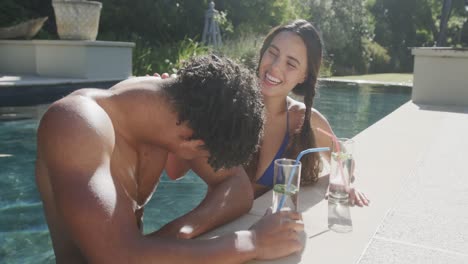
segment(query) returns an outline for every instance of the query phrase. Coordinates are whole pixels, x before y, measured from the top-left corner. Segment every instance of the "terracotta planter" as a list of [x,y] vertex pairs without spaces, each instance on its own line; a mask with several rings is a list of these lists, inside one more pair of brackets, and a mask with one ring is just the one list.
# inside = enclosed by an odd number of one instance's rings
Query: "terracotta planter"
[[56,19],[57,30],[60,39],[71,40],[96,40],[98,32],[100,16],[102,5],[100,2],[90,1],[53,1],[52,3]]

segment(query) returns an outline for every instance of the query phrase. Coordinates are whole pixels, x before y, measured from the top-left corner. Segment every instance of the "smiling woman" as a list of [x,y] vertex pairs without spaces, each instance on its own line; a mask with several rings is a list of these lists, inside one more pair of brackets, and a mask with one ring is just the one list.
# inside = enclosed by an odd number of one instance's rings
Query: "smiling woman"
[[[312,131],[312,127],[320,127],[325,130],[333,133],[326,119],[317,111],[313,107],[313,102],[316,92],[316,86],[322,58],[322,41],[317,31],[312,24],[304,20],[297,20],[288,24],[276,27],[266,37],[261,48],[258,72],[267,112],[267,119],[265,136],[258,159],[252,162],[257,169],[250,171],[256,180],[266,177],[271,166],[274,153],[278,153],[277,146],[272,149],[267,147],[284,135],[289,138],[286,149],[279,157],[295,158],[302,150],[319,146],[324,147],[329,145],[328,139],[318,138]],[[320,156],[315,152],[302,160],[302,180],[302,184],[315,182],[318,176]],[[289,97],[290,92],[303,94],[302,102]],[[267,190],[261,184],[254,184],[255,193],[261,193]]]

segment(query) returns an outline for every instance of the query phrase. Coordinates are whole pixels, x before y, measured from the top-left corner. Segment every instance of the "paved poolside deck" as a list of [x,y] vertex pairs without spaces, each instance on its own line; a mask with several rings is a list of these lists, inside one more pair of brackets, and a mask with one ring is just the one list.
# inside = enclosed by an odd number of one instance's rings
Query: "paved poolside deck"
[[[357,179],[355,184],[371,198],[371,206],[367,208],[352,207],[353,232],[344,235],[327,230],[327,202],[324,198],[328,180],[327,176],[322,177],[316,185],[301,189],[300,199],[305,225],[303,237],[305,247],[302,253],[272,261],[254,261],[250,263],[359,263],[363,264],[388,263],[407,264],[412,263],[468,263],[468,182],[468,157],[465,153],[468,148],[468,107],[446,107],[417,105],[410,101],[386,117],[354,137],[356,144]],[[271,203],[271,192],[256,200],[251,211],[239,219],[212,232],[204,237],[209,237],[225,232],[247,228],[260,218]]]

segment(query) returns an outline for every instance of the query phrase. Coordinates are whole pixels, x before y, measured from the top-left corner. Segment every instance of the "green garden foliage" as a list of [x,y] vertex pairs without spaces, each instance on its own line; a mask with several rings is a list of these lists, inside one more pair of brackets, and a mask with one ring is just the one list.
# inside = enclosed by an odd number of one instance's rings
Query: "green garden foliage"
[[[411,72],[413,67],[412,63],[413,59],[410,48],[414,47],[435,46],[440,27],[439,23],[442,7],[442,1],[438,0],[376,0],[369,9],[375,18],[375,36],[374,40],[388,50],[390,57],[390,69],[395,72]],[[464,29],[468,27],[467,21],[468,13],[464,9],[464,0],[453,0],[451,16],[448,25],[447,40],[448,46],[457,47],[468,47],[468,43],[464,39],[467,33]]]
[[171,74],[176,72],[183,62],[189,59],[190,57],[205,54],[211,51],[211,48],[203,45],[198,41],[188,38],[172,43],[163,43],[155,45],[141,38],[138,38],[133,40],[136,44],[133,54],[133,74],[137,76],[148,74],[152,74],[155,72],[162,73],[166,72]]
[[[224,45],[216,51],[227,55],[243,63],[254,71],[258,60],[258,51],[263,38],[272,27],[297,18],[303,18],[311,21],[317,26],[324,40],[324,63],[322,67],[322,75],[340,75],[382,72],[411,72],[413,67],[411,51],[411,47],[424,46],[434,46],[439,32],[439,19],[443,1],[439,0],[215,0],[215,8],[221,12],[217,19],[221,27]],[[199,43],[203,31],[204,15],[210,0],[137,0],[98,0],[103,3],[98,40],[119,41],[131,41],[136,43],[133,62],[134,67],[133,74],[138,75],[150,74],[154,72],[173,72],[181,62],[191,56],[208,52],[212,49]],[[50,18],[36,37],[42,39],[58,39],[51,0],[1,0],[0,5],[0,27],[11,26],[29,19],[45,16]],[[453,0],[446,40],[449,46],[458,47],[468,47],[468,13],[464,9],[464,0]]]
[[273,27],[285,22],[299,17],[300,9],[296,11],[295,4],[298,0],[237,0],[217,0],[215,8],[219,10],[227,11],[229,18],[232,22],[234,28],[245,33],[250,32],[261,33],[266,34],[267,31]]
[[366,45],[379,45],[372,42],[373,32],[373,27],[370,14],[367,11],[365,1],[359,0],[310,0],[310,9],[311,19],[321,33],[324,41],[325,53],[325,57],[326,61],[332,62],[331,67],[333,74],[342,75],[348,75],[362,73],[366,73],[369,68],[369,64],[374,54],[369,54],[374,49],[369,49]]
[[390,63],[391,67],[397,71],[407,72],[412,70],[412,57],[410,47],[425,46],[432,46],[435,33],[428,30],[435,30],[435,25],[432,19],[431,9],[428,5],[428,1],[422,0],[376,0],[374,5],[371,7],[371,11],[375,18],[376,23],[375,28],[375,40],[388,50],[391,58]]
[[193,38],[198,35],[201,35],[203,29],[204,13],[207,8],[208,0],[198,1],[183,0],[179,1],[167,0],[140,0],[136,1],[126,0],[100,0],[103,5],[101,16],[100,33],[101,38],[120,40],[131,40],[135,35],[142,38],[152,44],[171,43],[182,40],[187,37]]
[[[195,41],[201,39],[204,23],[204,14],[208,7],[209,1],[182,0],[178,1],[166,0],[141,0],[137,1],[121,0],[102,0],[103,6],[101,21],[98,39],[105,40],[133,41],[137,43],[134,56],[134,75],[140,75],[155,72],[172,72],[188,56],[208,52],[209,48]],[[287,1],[271,0],[259,0],[253,1],[249,0],[229,1],[216,1],[216,9],[220,11],[220,15],[217,19],[220,24],[226,46],[233,46],[229,41],[241,41],[247,35],[265,34],[272,27],[295,17],[292,6]],[[253,65],[252,46],[244,46],[243,51],[230,52],[224,48],[224,53],[248,64]]]

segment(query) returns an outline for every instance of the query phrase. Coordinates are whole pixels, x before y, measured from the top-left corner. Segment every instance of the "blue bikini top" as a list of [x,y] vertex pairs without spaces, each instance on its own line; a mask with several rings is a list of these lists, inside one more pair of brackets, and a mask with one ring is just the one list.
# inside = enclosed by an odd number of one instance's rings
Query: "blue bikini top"
[[282,158],[288,144],[289,138],[289,114],[287,110],[286,123],[287,121],[287,129],[281,145],[275,156],[263,174],[257,181],[256,183],[262,185],[267,186],[271,188],[273,187],[274,164],[274,160]]

